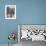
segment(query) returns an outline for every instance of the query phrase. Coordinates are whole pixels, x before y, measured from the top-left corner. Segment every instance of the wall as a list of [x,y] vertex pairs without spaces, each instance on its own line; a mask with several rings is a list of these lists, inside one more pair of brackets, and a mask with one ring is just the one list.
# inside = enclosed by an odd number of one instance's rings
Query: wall
[[[0,44],[7,44],[8,42],[7,35],[8,37],[9,32],[16,32],[16,35],[18,31],[17,28],[17,24],[46,24],[46,0],[0,0]],[[3,19],[5,18],[5,5],[8,4],[16,4],[16,20],[7,20]],[[17,39],[16,42],[17,44]]]

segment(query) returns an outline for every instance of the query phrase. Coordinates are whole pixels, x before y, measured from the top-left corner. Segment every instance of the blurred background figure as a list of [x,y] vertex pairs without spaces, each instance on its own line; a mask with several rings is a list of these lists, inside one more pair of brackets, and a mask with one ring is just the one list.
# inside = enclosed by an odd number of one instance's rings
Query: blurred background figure
[[12,7],[7,7],[7,17],[10,18],[14,17],[15,12],[15,8],[14,7],[10,8]]
[[[15,44],[16,34],[13,32],[9,34],[8,37],[9,43],[8,41],[8,46],[10,46],[10,43],[11,45]],[[11,40],[11,43],[10,42]]]

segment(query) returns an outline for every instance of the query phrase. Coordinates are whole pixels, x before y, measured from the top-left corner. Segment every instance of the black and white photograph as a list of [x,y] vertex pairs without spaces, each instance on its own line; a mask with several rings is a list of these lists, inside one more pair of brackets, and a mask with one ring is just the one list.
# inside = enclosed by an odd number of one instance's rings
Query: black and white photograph
[[5,5],[5,19],[16,19],[16,5]]
[[40,42],[42,44],[44,42],[46,42],[46,25],[37,25],[25,24],[19,24],[18,27],[18,41],[20,44],[20,46],[31,46],[33,43],[33,45],[36,44],[37,46],[38,42],[40,46]]

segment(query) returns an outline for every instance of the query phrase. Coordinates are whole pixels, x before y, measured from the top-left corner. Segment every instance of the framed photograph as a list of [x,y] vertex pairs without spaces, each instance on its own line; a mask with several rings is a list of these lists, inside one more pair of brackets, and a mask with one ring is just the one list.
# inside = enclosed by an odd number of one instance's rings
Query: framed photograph
[[40,25],[36,24],[38,25],[34,24],[36,25],[32,24],[19,24],[18,27],[18,39],[19,37],[18,41],[20,42],[21,40],[25,40],[38,41],[46,41],[46,25]]
[[16,5],[5,5],[5,19],[16,19]]

